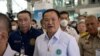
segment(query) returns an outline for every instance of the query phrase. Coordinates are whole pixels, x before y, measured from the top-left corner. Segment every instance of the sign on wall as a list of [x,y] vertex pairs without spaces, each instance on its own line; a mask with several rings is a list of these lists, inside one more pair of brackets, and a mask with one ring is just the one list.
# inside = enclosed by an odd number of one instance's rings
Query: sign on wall
[[37,22],[39,26],[40,24],[40,20],[42,19],[42,15],[45,10],[46,12],[46,9],[43,9],[39,10],[35,10],[33,16],[33,20],[34,18]]

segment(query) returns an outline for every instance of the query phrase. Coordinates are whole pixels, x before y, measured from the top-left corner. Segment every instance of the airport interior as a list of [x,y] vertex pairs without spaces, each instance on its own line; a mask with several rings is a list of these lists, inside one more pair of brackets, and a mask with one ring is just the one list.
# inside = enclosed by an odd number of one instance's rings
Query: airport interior
[[100,0],[0,0],[0,56],[100,56]]
[[[77,20],[76,16],[77,17],[79,15],[94,15],[98,17],[100,16],[100,1],[98,0],[0,0],[0,5],[1,3],[0,7],[3,9],[0,9],[0,12],[7,14],[7,13],[15,16],[14,19],[15,17],[15,21],[16,19],[16,14],[20,11],[25,10],[25,9],[29,11],[33,14],[36,14],[34,13],[41,15],[39,16],[40,18],[44,10],[48,9],[53,8],[59,11],[60,11],[64,10],[69,12],[70,16],[70,20],[73,21],[73,20]],[[37,17],[36,19],[34,15],[33,18],[35,18],[37,21]]]

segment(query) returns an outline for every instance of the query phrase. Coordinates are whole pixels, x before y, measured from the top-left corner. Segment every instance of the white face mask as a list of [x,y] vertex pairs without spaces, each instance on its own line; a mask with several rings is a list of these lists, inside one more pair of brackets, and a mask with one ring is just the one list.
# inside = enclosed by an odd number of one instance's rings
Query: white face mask
[[12,30],[17,30],[17,26],[12,26]]
[[98,27],[98,31],[100,31],[100,27]]
[[62,25],[60,26],[66,27],[68,25],[68,21],[64,19],[62,20],[61,20],[60,24]]

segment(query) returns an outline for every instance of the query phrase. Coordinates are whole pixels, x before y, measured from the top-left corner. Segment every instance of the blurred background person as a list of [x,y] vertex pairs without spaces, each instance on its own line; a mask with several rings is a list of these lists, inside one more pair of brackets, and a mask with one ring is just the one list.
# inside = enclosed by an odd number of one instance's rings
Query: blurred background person
[[79,22],[75,21],[71,21],[69,25],[71,27],[75,29],[78,34],[77,26],[77,23]]
[[88,33],[86,27],[85,22],[80,22],[77,24],[77,28],[79,35],[80,38],[85,36],[89,34]]
[[69,26],[70,26],[76,29],[77,21],[71,21]]
[[18,28],[18,22],[14,20],[12,20],[11,23],[11,29],[12,31],[16,31]]
[[[43,32],[42,24],[41,27],[39,27],[36,20],[34,19],[33,18],[31,23],[32,25],[31,24],[32,28],[39,30],[42,34]],[[41,22],[40,21],[40,23],[41,23]]]
[[78,18],[78,22],[82,21],[85,22],[86,18],[87,17],[83,15],[79,15]]
[[62,30],[68,33],[74,37],[76,38],[77,41],[79,37],[79,36],[74,28],[73,28],[68,25],[70,21],[69,17],[69,13],[65,11],[61,11],[60,14],[60,21],[61,19],[60,24]]
[[38,28],[37,21],[34,19],[32,19],[31,26],[36,29]]
[[100,34],[100,17],[98,17],[98,23],[99,25],[98,30]]
[[41,30],[44,34],[46,32],[44,22],[42,18],[40,21],[41,26]]
[[84,37],[79,39],[79,45],[81,53],[81,56],[100,56],[100,53],[97,52],[100,52],[99,49],[100,51],[100,33],[98,33],[98,29],[97,29],[99,25],[98,22],[97,18],[93,15],[89,15],[91,16],[87,16],[85,23],[87,28],[87,32],[88,30],[89,34],[85,36]]
[[100,17],[98,17],[98,21],[100,22]]

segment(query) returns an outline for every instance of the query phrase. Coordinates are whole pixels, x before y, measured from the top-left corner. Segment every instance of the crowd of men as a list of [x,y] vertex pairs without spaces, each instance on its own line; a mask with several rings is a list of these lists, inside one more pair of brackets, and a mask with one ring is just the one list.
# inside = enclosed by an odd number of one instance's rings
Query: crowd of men
[[0,14],[0,56],[100,56],[100,18],[93,15],[89,15],[85,16],[83,15],[79,15],[77,23],[76,21],[71,22],[69,16],[70,16],[68,12],[66,11],[60,11],[60,12],[54,9],[47,9],[44,13],[43,11],[41,22],[40,20],[41,26],[41,28],[38,28],[38,26],[36,20],[32,19],[32,16],[30,12],[26,10],[20,11],[17,15],[18,21],[10,21],[8,17],[5,14],[1,13]]

